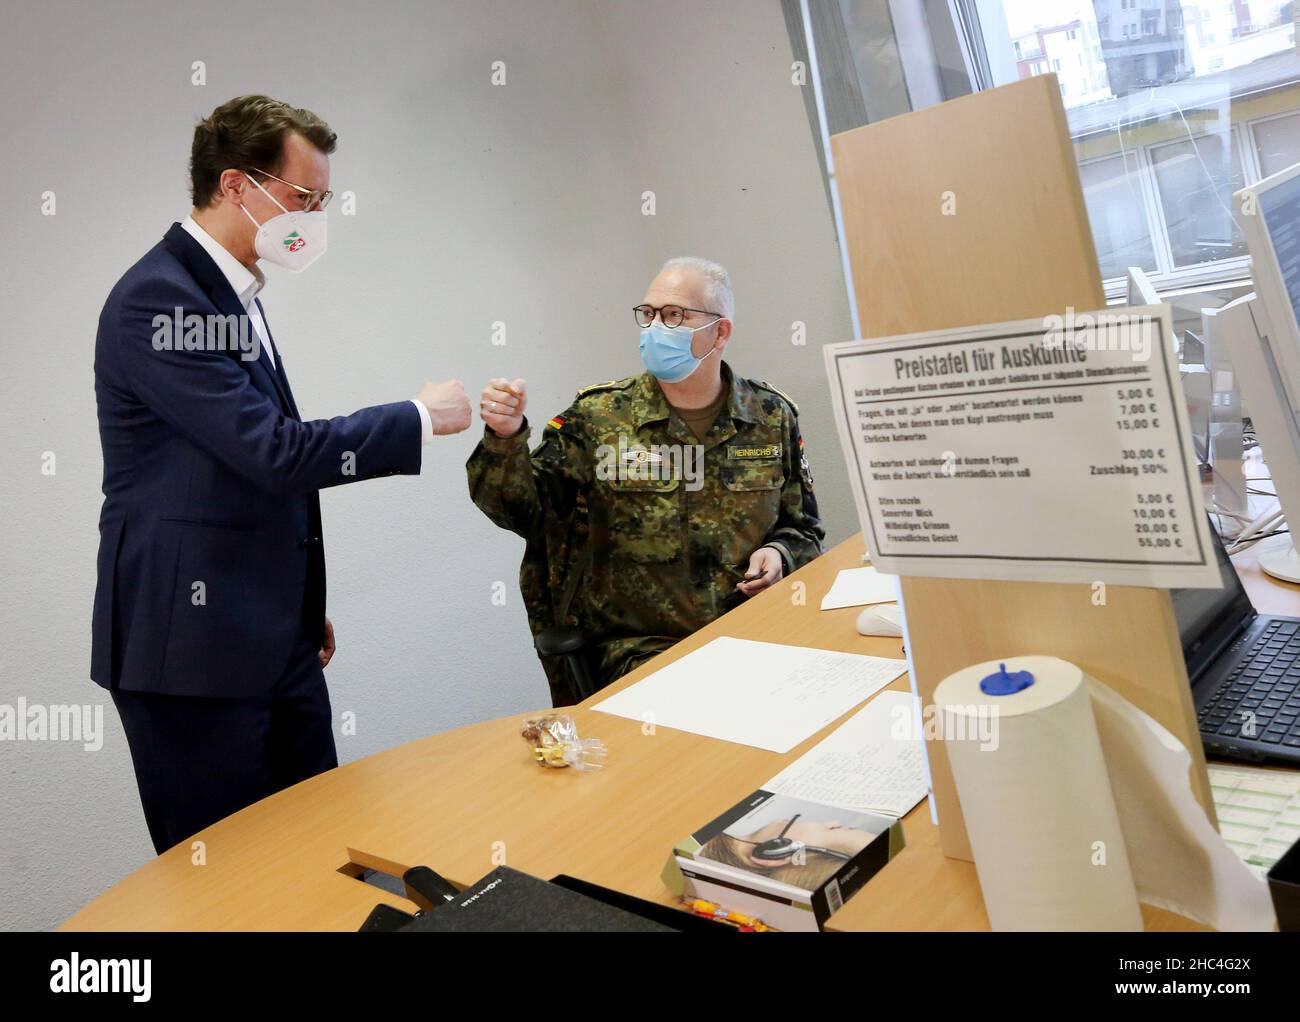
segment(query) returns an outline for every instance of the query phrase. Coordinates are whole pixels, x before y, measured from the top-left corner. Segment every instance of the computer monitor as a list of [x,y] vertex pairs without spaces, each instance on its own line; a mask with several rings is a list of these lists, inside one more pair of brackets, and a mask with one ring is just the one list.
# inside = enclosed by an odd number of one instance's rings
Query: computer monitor
[[[1228,314],[1236,327],[1224,332],[1241,391],[1250,408],[1251,418],[1284,515],[1291,529],[1300,528],[1300,163],[1234,194],[1239,221],[1251,256],[1255,293],[1224,308],[1219,315]],[[1265,571],[1280,578],[1300,583],[1300,561],[1292,540],[1261,549],[1260,564]]]
[[[1195,443],[1199,424],[1204,423],[1205,463],[1212,468],[1212,499],[1218,510],[1245,517],[1249,507],[1248,490],[1243,461],[1243,402],[1227,333],[1242,330],[1232,315],[1222,316],[1223,309],[1202,309],[1202,332],[1203,370],[1195,373],[1184,371],[1182,376]],[[1203,399],[1204,419],[1192,418],[1192,408],[1199,410]]]
[[[1212,397],[1210,386],[1210,376],[1201,365],[1185,365],[1185,344],[1181,330],[1171,331],[1170,343],[1179,363],[1180,376],[1191,429],[1193,448],[1199,464],[1209,466],[1212,462],[1210,416]],[[1162,304],[1162,300],[1146,271],[1135,265],[1126,269],[1126,305],[1131,306],[1145,306]],[[1236,490],[1226,490],[1221,499],[1217,498],[1221,504],[1229,505],[1235,510],[1239,502],[1235,498]]]
[[[1126,305],[1131,306],[1145,306],[1162,304],[1162,300],[1146,271],[1139,267],[1131,266],[1126,269]],[[1181,332],[1175,329],[1171,334],[1170,341],[1176,356],[1182,361],[1183,347]]]
[[1126,301],[1129,306],[1144,306],[1161,304],[1161,300],[1145,271],[1138,267],[1128,267],[1126,272],[1127,282],[1127,296]]
[[1285,389],[1293,413],[1300,411],[1300,279],[1300,163],[1236,193],[1242,228],[1252,257],[1252,272],[1256,293],[1266,311],[1275,335],[1270,337],[1270,348],[1280,371],[1278,376]]

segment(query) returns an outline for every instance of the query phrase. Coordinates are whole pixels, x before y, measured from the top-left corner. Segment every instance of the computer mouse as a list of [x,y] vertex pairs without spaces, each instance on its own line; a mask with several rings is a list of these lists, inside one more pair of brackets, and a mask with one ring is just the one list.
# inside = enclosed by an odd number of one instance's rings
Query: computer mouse
[[902,637],[900,608],[897,603],[871,605],[863,608],[857,619],[856,626],[860,634],[870,636]]

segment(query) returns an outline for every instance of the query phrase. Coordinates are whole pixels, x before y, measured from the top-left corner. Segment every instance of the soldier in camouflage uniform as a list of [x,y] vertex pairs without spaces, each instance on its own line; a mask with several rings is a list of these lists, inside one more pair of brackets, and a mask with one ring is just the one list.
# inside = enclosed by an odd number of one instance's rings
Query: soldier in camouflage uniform
[[[588,662],[605,685],[820,554],[823,533],[793,401],[767,384],[743,379],[717,357],[730,334],[730,289],[709,288],[726,274],[715,263],[671,259],[652,285],[637,318],[669,335],[678,313],[668,299],[679,301],[690,361],[683,366],[666,364],[642,343],[647,373],[581,390],[572,405],[545,425],[540,446],[530,454],[523,381],[494,380],[485,388],[481,410],[488,428],[467,464],[471,497],[493,522],[526,538],[521,584],[533,635],[553,625],[577,625],[589,635]],[[561,670],[545,664],[556,706],[573,701]],[[714,345],[702,357],[695,354],[707,342],[706,332],[714,332]],[[683,380],[666,380],[686,370],[692,389],[683,393]]]

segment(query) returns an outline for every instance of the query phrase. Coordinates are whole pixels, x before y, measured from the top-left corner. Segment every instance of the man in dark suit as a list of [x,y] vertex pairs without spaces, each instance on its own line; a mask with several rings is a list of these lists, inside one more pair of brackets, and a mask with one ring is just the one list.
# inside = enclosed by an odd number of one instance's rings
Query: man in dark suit
[[258,294],[264,283],[259,258],[301,271],[323,253],[333,131],[314,114],[262,96],[243,96],[219,107],[195,128],[191,160],[192,213],[137,262],[112,289],[100,316],[95,355],[95,384],[104,468],[90,676],[111,692],[126,731],[148,828],[158,852],[271,793],[337,765],[329,701],[323,671],[334,651],[333,629],[326,615],[325,565],[318,491],[324,487],[420,470],[422,442],[468,428],[471,406],[459,381],[423,385],[417,399],[370,407],[328,420],[302,421]]

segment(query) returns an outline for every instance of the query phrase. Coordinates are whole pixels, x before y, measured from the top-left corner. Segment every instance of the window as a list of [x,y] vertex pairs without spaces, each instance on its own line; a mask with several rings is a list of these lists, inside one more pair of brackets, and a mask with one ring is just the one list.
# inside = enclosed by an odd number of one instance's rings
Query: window
[[[783,0],[799,51],[803,38],[801,10],[808,13],[819,60],[831,133],[878,119],[866,101],[845,112],[837,84],[851,76],[869,86],[856,68],[878,65],[880,52],[898,55],[889,82],[903,81],[898,112],[1051,71],[1058,77],[1102,271],[1110,296],[1123,293],[1126,266],[1142,265],[1161,289],[1181,289],[1240,282],[1248,273],[1246,251],[1232,213],[1232,191],[1300,161],[1300,59],[1297,55],[1292,0],[1003,0],[914,0],[898,5],[872,0]],[[835,25],[861,26],[871,21],[871,32],[846,32]],[[815,104],[809,108],[820,147]],[[893,17],[872,16],[886,7]]]
[[1174,268],[1248,256],[1247,250],[1232,213],[1232,193],[1245,185],[1233,133],[1204,135],[1151,147],[1150,155]]
[[1270,176],[1292,165],[1300,159],[1300,124],[1300,114],[1289,114],[1278,117],[1263,119],[1252,124],[1253,143],[1261,178]]
[[[1095,27],[1101,46],[1088,49],[1085,65],[1060,74],[1072,79],[1063,94],[1103,273],[1112,295],[1122,288],[1124,265],[1144,265],[1162,288],[1240,279],[1247,271],[1247,252],[1232,213],[1232,192],[1300,160],[1300,58],[1296,57],[1292,4],[1283,0],[1169,0],[1141,4],[1131,0],[967,0],[957,7],[978,13],[978,38],[988,56],[987,85],[1015,80],[996,55],[1005,51],[1004,34],[1028,32],[1045,19],[1076,19]],[[1005,31],[990,12],[1004,16]]]
[[1152,274],[1158,269],[1153,242],[1144,211],[1144,198],[1127,171],[1123,157],[1115,156],[1085,163],[1080,166],[1080,177],[1103,278],[1122,277],[1129,266],[1138,266]]

